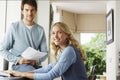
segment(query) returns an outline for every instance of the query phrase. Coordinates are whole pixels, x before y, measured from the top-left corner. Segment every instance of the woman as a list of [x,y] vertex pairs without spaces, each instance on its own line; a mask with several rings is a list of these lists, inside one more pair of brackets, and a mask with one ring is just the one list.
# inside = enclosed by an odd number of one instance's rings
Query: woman
[[37,80],[52,80],[57,77],[61,76],[62,80],[88,80],[87,77],[85,68],[83,60],[86,60],[86,57],[79,45],[78,41],[75,40],[70,30],[69,31],[69,27],[66,24],[61,22],[58,22],[54,24],[52,28],[52,34],[51,47],[53,52],[54,50],[54,54],[56,59],[57,60],[55,64],[50,64],[46,67],[34,70],[35,71],[28,72],[24,72],[10,71],[6,71],[6,72],[11,74],[15,76],[23,77],[32,79]]

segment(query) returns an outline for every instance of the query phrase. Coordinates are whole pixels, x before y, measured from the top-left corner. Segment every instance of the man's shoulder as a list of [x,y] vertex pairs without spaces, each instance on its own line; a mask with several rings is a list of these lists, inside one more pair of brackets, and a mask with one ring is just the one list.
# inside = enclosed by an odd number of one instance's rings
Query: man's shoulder
[[22,21],[15,21],[10,24],[17,24],[21,22]]
[[21,23],[21,21],[14,21],[16,22],[12,22],[10,25],[9,29],[14,30],[16,30],[19,26]]
[[16,27],[19,23],[20,25],[21,21],[14,21],[16,22],[12,22],[11,25],[11,26]]
[[41,24],[35,23],[35,26],[41,29],[43,29],[43,26],[39,25]]

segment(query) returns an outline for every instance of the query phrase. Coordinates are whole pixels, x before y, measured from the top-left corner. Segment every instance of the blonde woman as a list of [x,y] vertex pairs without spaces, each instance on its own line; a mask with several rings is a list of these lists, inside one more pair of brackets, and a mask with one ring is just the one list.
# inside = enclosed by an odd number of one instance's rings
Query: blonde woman
[[58,61],[54,64],[50,64],[47,66],[43,68],[37,69],[33,71],[29,72],[22,72],[10,71],[6,71],[6,72],[11,74],[15,76],[23,77],[32,79],[37,80],[52,80],[57,77],[61,76],[62,80],[88,80],[87,77],[85,68],[84,63],[83,61],[86,60],[86,56],[85,55],[80,47],[80,46],[77,40],[76,41],[72,34],[70,30],[69,29],[69,28],[66,24],[61,22],[58,22],[54,24],[52,28],[52,34],[51,47],[54,52],[55,56],[55,57],[57,60]]

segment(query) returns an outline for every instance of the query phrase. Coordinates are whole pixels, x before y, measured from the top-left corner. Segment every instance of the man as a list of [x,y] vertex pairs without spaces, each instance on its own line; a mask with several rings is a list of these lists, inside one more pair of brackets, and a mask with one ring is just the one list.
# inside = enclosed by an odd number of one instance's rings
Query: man
[[44,59],[48,56],[46,55],[40,59],[36,61],[37,60],[29,60],[25,58],[24,58],[20,55],[29,47],[31,47],[42,52],[47,52],[46,40],[44,31],[43,27],[42,27],[36,23],[34,22],[34,18],[36,14],[37,10],[37,5],[36,0],[22,0],[21,7],[21,20],[17,22],[11,24],[11,25],[7,31],[6,33],[3,41],[0,45],[0,54],[7,60],[11,62],[13,62],[12,69],[15,70],[22,72],[30,71],[35,69],[38,68],[38,67],[41,62],[41,61],[46,60]]

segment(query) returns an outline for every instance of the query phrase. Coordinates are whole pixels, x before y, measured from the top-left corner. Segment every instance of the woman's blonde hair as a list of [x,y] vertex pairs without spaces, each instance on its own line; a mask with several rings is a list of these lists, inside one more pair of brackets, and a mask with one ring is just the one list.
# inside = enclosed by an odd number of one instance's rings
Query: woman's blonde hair
[[[54,23],[52,27],[57,26],[62,30],[63,30],[63,32],[69,35],[69,37],[68,41],[70,41],[67,43],[77,48],[80,52],[80,54],[83,60],[85,61],[86,59],[87,58],[85,53],[81,47],[79,43],[74,37],[70,29],[65,23],[61,22],[56,22],[55,25]],[[51,38],[51,47],[55,57],[55,60],[58,54],[57,53],[59,49],[59,46],[55,45],[55,44],[52,40]]]

